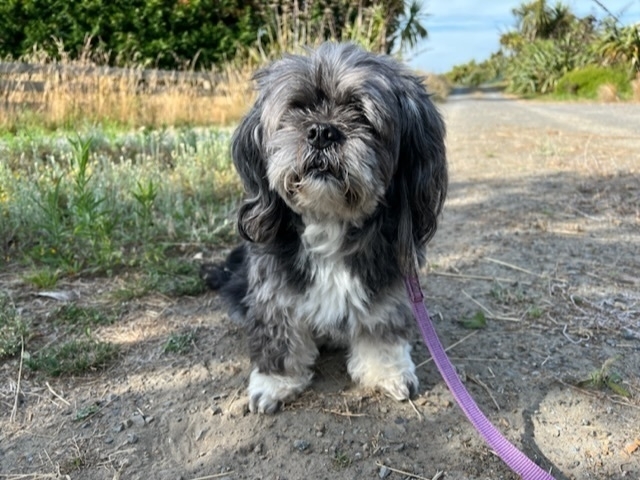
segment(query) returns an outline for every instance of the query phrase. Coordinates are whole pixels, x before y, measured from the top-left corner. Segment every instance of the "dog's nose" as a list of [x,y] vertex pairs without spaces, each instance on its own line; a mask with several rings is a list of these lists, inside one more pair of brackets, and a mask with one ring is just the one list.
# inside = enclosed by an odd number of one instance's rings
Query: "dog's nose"
[[323,149],[328,147],[339,140],[340,135],[338,129],[333,125],[325,123],[317,123],[309,126],[307,133],[307,139],[309,144],[316,149]]

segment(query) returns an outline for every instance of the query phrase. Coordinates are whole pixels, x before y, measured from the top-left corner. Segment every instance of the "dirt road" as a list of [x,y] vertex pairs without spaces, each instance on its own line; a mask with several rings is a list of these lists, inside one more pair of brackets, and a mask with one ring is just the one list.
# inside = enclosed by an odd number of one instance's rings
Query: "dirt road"
[[[640,105],[551,104],[508,100],[492,95],[452,96],[442,108],[448,123],[451,188],[441,227],[430,248],[424,282],[430,308],[443,341],[466,384],[486,414],[505,435],[559,479],[640,479]],[[422,386],[414,403],[397,403],[378,394],[360,390],[350,383],[341,353],[322,356],[313,388],[275,417],[247,414],[244,393],[249,368],[242,332],[227,319],[214,292],[194,298],[147,297],[130,303],[124,319],[95,333],[121,346],[123,354],[114,368],[85,377],[51,380],[25,375],[20,386],[23,393],[14,423],[9,421],[18,369],[17,361],[0,363],[0,473],[6,476],[31,473],[42,475],[24,478],[119,479],[277,479],[444,478],[454,480],[516,479],[482,442],[455,405],[416,334],[414,353]],[[163,354],[162,346],[170,333],[197,328],[195,347],[188,355]],[[90,298],[97,287],[84,281],[66,287]],[[28,308],[32,295],[14,295]],[[77,414],[93,405],[90,416]]]

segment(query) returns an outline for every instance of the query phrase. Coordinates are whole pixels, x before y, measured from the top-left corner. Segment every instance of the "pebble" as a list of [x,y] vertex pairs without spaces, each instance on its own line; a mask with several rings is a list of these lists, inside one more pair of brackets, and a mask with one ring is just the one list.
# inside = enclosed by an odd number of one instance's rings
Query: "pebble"
[[246,415],[249,411],[249,405],[248,401],[244,400],[234,401],[230,407],[227,413],[231,418],[238,417],[242,417]]
[[378,475],[380,479],[383,479],[387,477],[391,474],[391,470],[387,467],[383,465],[384,466],[381,466],[378,472]]
[[137,435],[134,433],[130,433],[128,434],[127,435],[127,443],[132,444],[133,444],[137,443],[139,439]]
[[141,427],[145,425],[146,425],[145,417],[139,414],[135,414],[131,416],[131,423],[137,427]]
[[305,440],[295,440],[293,444],[294,448],[301,452],[307,451],[310,447],[311,446],[309,442]]

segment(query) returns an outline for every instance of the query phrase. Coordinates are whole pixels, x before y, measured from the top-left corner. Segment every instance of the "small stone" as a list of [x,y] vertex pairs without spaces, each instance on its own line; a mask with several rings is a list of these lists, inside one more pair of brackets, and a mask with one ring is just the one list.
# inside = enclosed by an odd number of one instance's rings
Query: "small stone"
[[117,433],[121,432],[126,429],[124,422],[121,422],[114,426],[112,430]]
[[137,427],[141,427],[146,425],[145,419],[143,415],[137,414],[135,414],[131,416],[131,418],[132,424],[136,426]]
[[247,400],[241,400],[233,402],[228,411],[228,415],[233,418],[242,417],[246,415],[249,411],[249,404]]
[[132,444],[133,444],[137,443],[139,439],[137,435],[134,433],[130,433],[128,434],[127,435],[127,443]]
[[150,424],[150,423],[154,422],[155,418],[152,416],[146,416],[145,419],[146,424]]
[[298,440],[294,441],[293,445],[295,449],[301,452],[307,451],[310,447],[311,446],[309,442],[305,440]]
[[383,479],[389,476],[391,472],[391,470],[387,467],[383,465],[384,466],[381,466],[378,472],[378,475],[380,479]]
[[356,460],[357,461],[362,459],[363,458],[363,454],[360,452],[355,452],[354,456],[354,460]]
[[258,455],[262,455],[264,452],[264,448],[262,443],[258,443],[253,450],[254,454]]
[[103,440],[105,444],[110,444],[114,442],[112,441],[114,441],[112,437],[108,436],[103,439]]

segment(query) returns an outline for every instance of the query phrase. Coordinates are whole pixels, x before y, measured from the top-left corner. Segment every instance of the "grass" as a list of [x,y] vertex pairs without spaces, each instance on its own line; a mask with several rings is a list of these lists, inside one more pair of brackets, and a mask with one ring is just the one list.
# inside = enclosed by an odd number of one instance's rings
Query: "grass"
[[19,354],[21,350],[22,343],[28,334],[28,329],[26,324],[15,308],[7,297],[0,295],[0,360],[7,358],[13,357]]
[[164,345],[163,350],[164,353],[168,353],[185,354],[190,352],[193,348],[194,343],[197,337],[197,330],[190,330],[185,332],[172,334],[168,339]]
[[77,375],[104,368],[117,357],[118,350],[116,346],[108,342],[102,342],[91,339],[73,340],[57,345],[45,347],[33,355],[29,355],[25,360],[25,364],[29,369],[55,377],[63,375]]
[[[0,269],[17,296],[23,288],[64,292],[69,282],[99,282],[108,285],[103,291],[77,301],[22,311],[14,308],[8,296],[0,297],[0,360],[15,361],[24,345],[24,367],[44,376],[81,375],[110,366],[118,355],[118,346],[102,340],[102,330],[120,319],[123,302],[155,292],[168,296],[195,296],[205,291],[193,255],[209,248],[216,248],[236,241],[233,211],[242,191],[229,157],[230,129],[198,127],[124,130],[107,125],[95,126],[87,125],[77,131],[50,132],[37,129],[0,137]],[[167,346],[167,351],[186,352],[193,344],[194,334],[188,332],[173,339]],[[20,290],[15,290],[16,281],[23,281]]]
[[600,368],[591,372],[589,378],[578,382],[578,386],[583,388],[588,387],[595,388],[601,390],[607,389],[614,393],[623,397],[631,397],[630,393],[622,384],[622,378],[620,374],[616,372],[613,368],[618,359],[614,357],[606,360]]
[[608,67],[588,66],[567,73],[560,78],[555,89],[554,96],[560,98],[568,98],[599,99],[603,101],[614,101],[618,99],[628,99],[632,93],[632,86],[629,72],[624,69]]
[[[4,102],[4,108],[0,110],[0,131],[13,133],[40,128],[51,130],[72,127],[84,122],[114,123],[129,128],[143,126],[157,129],[167,125],[228,125],[234,123],[243,115],[253,96],[250,80],[253,69],[249,63],[230,62],[218,68],[202,71],[165,72],[157,70],[146,70],[138,64],[125,69],[105,69],[99,52],[91,52],[88,47],[73,56],[59,45],[59,58],[54,58],[44,51],[36,48],[17,62],[14,72],[3,75],[8,81],[0,83],[0,94]],[[19,70],[25,64],[31,65],[27,71]]]
[[[233,236],[234,228],[230,213],[242,191],[228,155],[230,134],[228,130],[188,128],[115,132],[95,126],[77,134],[39,134],[0,139],[0,147],[7,161],[0,166],[0,216],[6,241],[1,244],[0,266],[18,264],[32,269],[24,278],[40,288],[52,287],[60,278],[85,274],[110,275],[127,268],[143,268],[151,270],[166,263],[167,258],[188,254],[190,245],[225,243]],[[191,286],[165,286],[167,290],[195,289]]]

